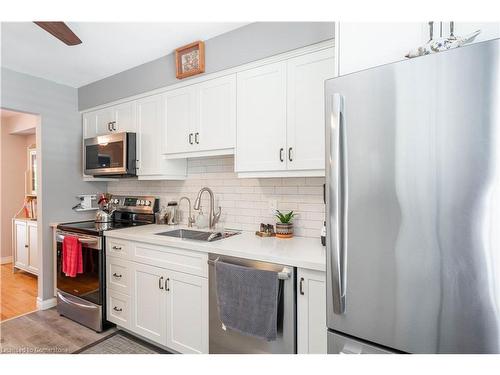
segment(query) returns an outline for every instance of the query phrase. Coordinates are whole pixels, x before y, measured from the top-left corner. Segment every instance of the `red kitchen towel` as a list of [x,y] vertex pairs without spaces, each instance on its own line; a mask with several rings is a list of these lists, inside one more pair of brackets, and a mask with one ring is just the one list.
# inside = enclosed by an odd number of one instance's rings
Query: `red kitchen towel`
[[83,273],[82,247],[81,244],[76,236],[65,236],[63,241],[62,256],[62,270],[65,275],[69,277],[76,277],[78,273]]

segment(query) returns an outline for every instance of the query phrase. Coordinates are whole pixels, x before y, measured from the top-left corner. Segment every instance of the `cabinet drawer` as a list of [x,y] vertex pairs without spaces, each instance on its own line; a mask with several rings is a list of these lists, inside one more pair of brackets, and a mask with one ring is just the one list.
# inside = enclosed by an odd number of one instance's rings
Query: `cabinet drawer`
[[122,327],[126,328],[130,328],[130,297],[124,294],[111,290],[107,290],[107,319],[112,322]]
[[107,257],[107,288],[115,290],[126,294],[130,294],[130,265],[128,261],[116,258],[111,257]]
[[113,239],[107,239],[106,253],[111,256],[125,258],[129,258],[130,253],[129,249],[130,249],[129,243],[126,241],[119,240]]
[[133,250],[131,253],[131,260],[134,261],[159,267],[204,277],[208,277],[208,254],[165,246],[160,246],[137,242],[133,244]]

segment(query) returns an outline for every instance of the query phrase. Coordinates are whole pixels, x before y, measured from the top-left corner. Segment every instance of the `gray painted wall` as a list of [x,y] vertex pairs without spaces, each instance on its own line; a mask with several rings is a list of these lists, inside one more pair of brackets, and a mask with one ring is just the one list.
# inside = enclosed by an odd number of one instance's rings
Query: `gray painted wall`
[[[247,25],[205,41],[206,53],[206,74],[226,69],[329,39],[334,38],[334,22],[260,22]],[[78,90],[78,108],[82,110],[173,84],[179,81],[175,78],[175,63],[174,56],[172,53],[163,57],[81,87]]]
[[[77,107],[77,89],[69,87],[7,69],[1,68],[1,101],[0,106],[4,108],[41,115],[41,142],[39,146],[42,154],[40,179],[42,192],[41,199],[42,220],[38,222],[39,233],[39,245],[43,250],[43,265],[41,265],[42,274],[39,280],[39,296],[44,300],[53,298],[53,264],[52,231],[49,225],[55,222],[84,220],[92,217],[92,214],[84,214],[75,212],[70,208],[77,203],[75,195],[81,193],[91,193],[99,191],[105,191],[106,187],[105,183],[82,182],[81,145],[82,134],[81,119]],[[40,279],[43,279],[43,290],[40,286]]]

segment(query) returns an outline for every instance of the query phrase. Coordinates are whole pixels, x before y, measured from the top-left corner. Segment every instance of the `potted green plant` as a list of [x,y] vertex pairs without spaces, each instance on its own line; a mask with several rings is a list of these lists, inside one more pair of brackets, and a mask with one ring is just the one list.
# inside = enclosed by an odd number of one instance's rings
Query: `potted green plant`
[[276,237],[281,238],[289,238],[293,237],[293,225],[292,221],[296,214],[292,211],[286,213],[282,213],[277,209],[275,216],[280,221],[276,223]]

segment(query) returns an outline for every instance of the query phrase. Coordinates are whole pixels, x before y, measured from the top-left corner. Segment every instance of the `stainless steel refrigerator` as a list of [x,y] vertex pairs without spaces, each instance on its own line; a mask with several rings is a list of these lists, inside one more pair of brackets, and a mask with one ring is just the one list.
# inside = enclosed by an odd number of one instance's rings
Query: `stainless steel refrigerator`
[[500,353],[500,38],[452,50],[379,67],[331,79],[326,84],[327,194],[327,315],[329,353],[368,353],[391,352],[422,353]]

